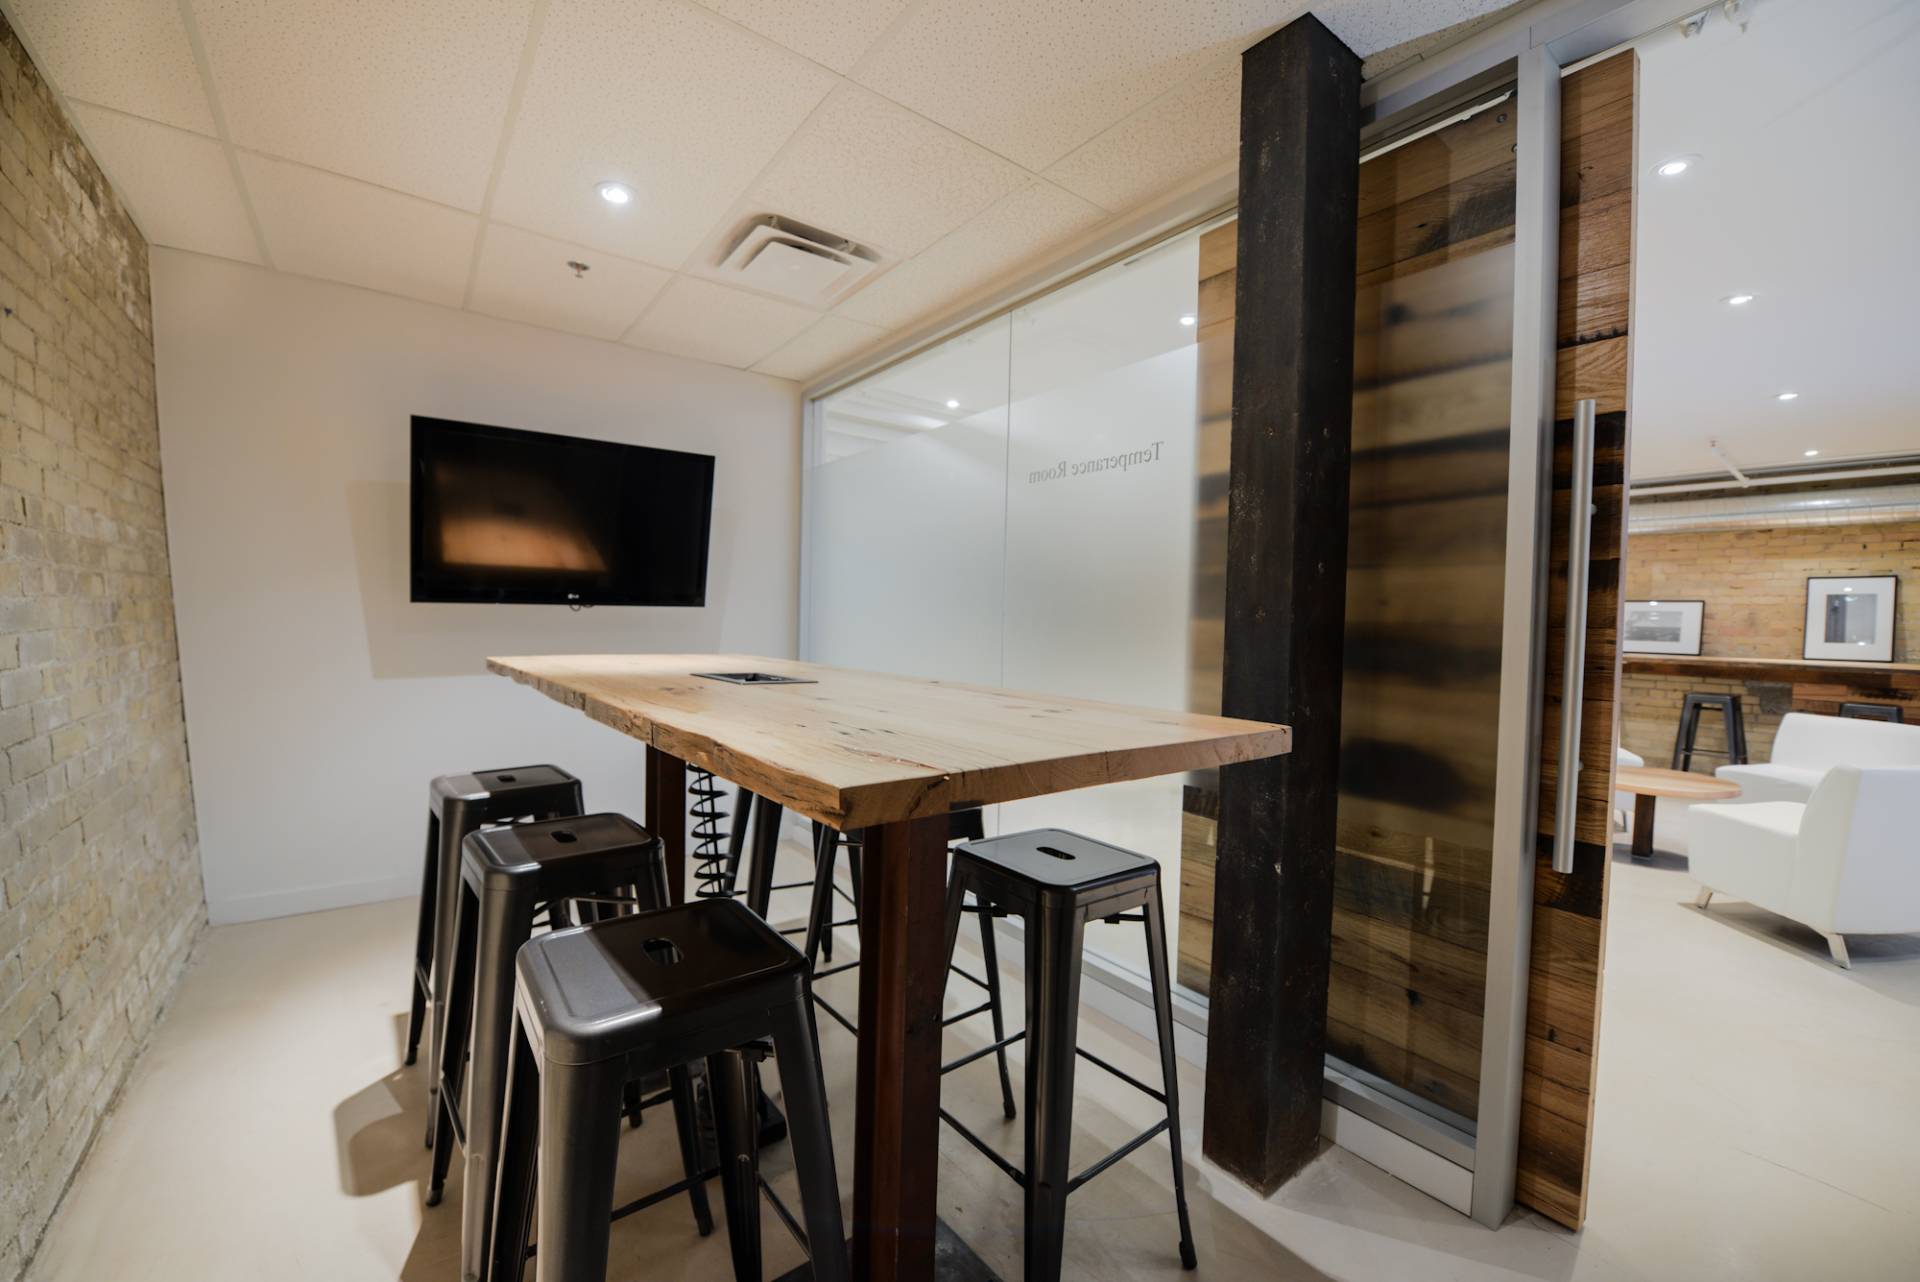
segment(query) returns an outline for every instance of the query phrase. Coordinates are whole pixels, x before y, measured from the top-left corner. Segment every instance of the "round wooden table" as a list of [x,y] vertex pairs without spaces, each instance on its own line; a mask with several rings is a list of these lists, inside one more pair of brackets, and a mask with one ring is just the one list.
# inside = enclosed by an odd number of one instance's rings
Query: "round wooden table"
[[1667,797],[1693,802],[1729,800],[1739,797],[1742,791],[1737,784],[1709,775],[1651,767],[1618,766],[1615,771],[1614,782],[1615,790],[1636,794],[1630,850],[1634,858],[1646,859],[1652,855],[1656,798]]

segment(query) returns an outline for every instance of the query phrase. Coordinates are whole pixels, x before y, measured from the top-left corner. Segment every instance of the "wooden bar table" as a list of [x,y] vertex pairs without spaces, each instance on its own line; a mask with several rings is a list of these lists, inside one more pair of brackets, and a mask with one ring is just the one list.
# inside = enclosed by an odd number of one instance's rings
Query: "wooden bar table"
[[[841,830],[868,830],[862,873],[863,954],[860,975],[852,1262],[860,1282],[927,1282],[935,1276],[939,1071],[945,979],[944,934],[945,857],[949,811],[1287,753],[1291,734],[1286,726],[856,671],[750,655],[609,655],[490,658],[488,666],[648,745],[646,825],[665,841],[676,895],[684,893],[686,764],[699,766],[769,801]],[[732,684],[698,674],[755,673],[798,679],[797,683]]]

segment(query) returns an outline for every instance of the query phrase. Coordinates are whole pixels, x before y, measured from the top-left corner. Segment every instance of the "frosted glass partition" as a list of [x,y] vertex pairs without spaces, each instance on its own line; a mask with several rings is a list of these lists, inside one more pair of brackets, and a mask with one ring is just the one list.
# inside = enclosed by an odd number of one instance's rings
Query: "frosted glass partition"
[[[1194,590],[1197,232],[1157,246],[818,402],[809,493],[808,597],[803,635],[807,656],[822,662],[1174,709],[1187,707],[1189,621]],[[997,807],[989,832],[1058,825],[1152,855],[1164,865],[1170,946],[1176,947],[1182,777],[1095,788]],[[1139,926],[1090,931],[1089,947],[1144,978],[1147,953]]]
[[809,574],[806,631],[807,657],[831,664],[931,678],[1001,685],[1002,613],[1004,604],[1008,321],[1004,318],[822,401],[817,408],[815,461],[809,480]]
[[[1173,709],[1185,708],[1194,521],[1195,327],[1180,320],[1195,316],[1199,241],[1183,236],[1013,313],[1004,680],[1009,687]],[[1183,775],[1043,797],[1002,807],[1003,829],[1059,826],[1159,858],[1166,870],[1170,938],[1175,934]],[[1090,930],[1089,946],[1144,974],[1146,941],[1139,927]]]

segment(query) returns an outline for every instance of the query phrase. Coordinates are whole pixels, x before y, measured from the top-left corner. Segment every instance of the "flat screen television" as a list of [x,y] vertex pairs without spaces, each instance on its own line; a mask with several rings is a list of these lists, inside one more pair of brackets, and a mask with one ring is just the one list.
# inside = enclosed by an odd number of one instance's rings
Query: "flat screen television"
[[596,605],[704,606],[715,459],[707,455],[415,416],[411,428],[411,601]]

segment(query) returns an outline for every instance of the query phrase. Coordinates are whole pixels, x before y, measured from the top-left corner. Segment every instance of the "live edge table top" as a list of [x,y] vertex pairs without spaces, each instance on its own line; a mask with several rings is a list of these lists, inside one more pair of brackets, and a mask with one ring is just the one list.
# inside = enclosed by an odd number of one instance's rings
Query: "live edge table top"
[[[604,654],[489,658],[488,666],[655,748],[746,787],[760,796],[844,830],[942,814],[955,806],[987,804],[1279,755],[1290,750],[1291,731],[1281,725],[881,674],[757,656]],[[712,672],[762,672],[805,679],[805,684],[735,685],[694,675]]]

